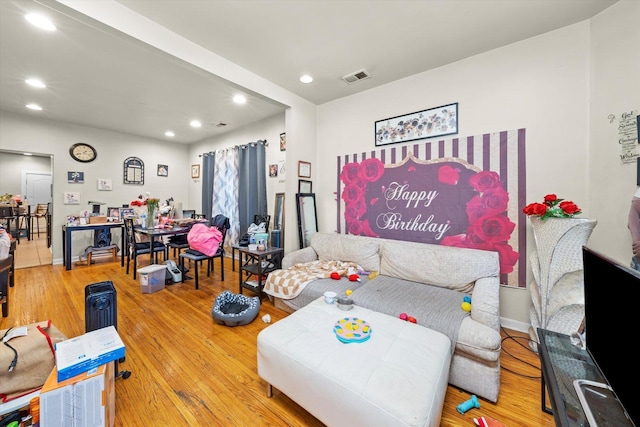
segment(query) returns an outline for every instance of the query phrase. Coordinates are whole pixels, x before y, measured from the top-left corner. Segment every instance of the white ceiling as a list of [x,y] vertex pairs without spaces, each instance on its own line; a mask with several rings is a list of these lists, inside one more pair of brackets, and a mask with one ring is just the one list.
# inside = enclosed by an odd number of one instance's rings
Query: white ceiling
[[[610,6],[618,0],[339,0],[245,0],[116,0],[123,5],[242,67],[318,105],[588,19]],[[229,100],[240,88],[111,29],[49,0],[0,0],[0,110],[165,140],[163,133],[170,128],[176,132],[175,142],[192,143],[283,112],[285,106],[250,94],[247,106],[236,106]],[[59,28],[56,33],[45,33],[30,26],[22,15],[37,9],[49,16]],[[371,78],[348,85],[340,77],[361,69],[368,70]],[[24,78],[37,75],[48,83],[47,89],[38,91],[24,84]],[[28,102],[41,103],[46,110],[37,113],[24,109]],[[297,80],[305,72],[315,77],[314,83],[305,86]],[[198,117],[205,125],[200,129],[189,128],[188,121]],[[215,125],[221,122],[229,124],[221,128]]]

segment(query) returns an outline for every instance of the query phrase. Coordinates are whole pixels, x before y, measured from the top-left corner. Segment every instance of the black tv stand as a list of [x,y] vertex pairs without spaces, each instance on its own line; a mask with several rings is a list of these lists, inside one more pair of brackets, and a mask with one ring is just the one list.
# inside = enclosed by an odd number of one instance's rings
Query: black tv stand
[[548,392],[552,405],[555,422],[557,426],[586,426],[603,425],[620,427],[634,426],[633,422],[628,418],[623,406],[615,396],[606,380],[588,352],[573,344],[570,336],[538,328],[538,335],[540,342],[538,347],[542,370],[541,390],[542,394],[542,411],[552,413],[546,406],[545,387]]

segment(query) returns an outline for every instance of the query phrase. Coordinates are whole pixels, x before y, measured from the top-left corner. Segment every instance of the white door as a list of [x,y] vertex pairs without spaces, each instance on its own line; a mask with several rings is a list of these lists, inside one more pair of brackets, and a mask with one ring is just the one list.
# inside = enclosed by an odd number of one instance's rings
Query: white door
[[39,203],[46,204],[52,202],[52,197],[51,193],[52,185],[52,177],[50,173],[38,172],[25,172],[25,188],[22,189],[22,192],[27,198],[29,205],[34,206]]

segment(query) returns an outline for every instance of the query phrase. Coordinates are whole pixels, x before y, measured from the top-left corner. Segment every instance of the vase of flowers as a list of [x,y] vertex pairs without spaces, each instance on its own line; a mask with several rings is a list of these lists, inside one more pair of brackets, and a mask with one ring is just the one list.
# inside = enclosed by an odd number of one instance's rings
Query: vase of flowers
[[530,217],[533,230],[536,249],[531,253],[530,258],[533,275],[533,281],[529,287],[533,303],[530,313],[531,328],[530,337],[537,342],[537,328],[549,329],[561,333],[570,334],[577,331],[584,315],[584,297],[582,289],[582,246],[586,244],[598,221],[574,217],[582,212],[575,203],[558,198],[554,193],[544,197],[543,203],[530,203],[522,211]]
[[158,223],[159,211],[159,198],[147,198],[146,203],[147,201],[147,228],[153,228]]

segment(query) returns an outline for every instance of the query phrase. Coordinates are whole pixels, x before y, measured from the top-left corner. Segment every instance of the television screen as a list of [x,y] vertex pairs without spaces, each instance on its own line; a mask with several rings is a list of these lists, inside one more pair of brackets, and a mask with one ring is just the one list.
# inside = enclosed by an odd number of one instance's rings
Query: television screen
[[638,326],[640,323],[636,307],[640,300],[640,273],[613,260],[585,246],[583,252],[585,311],[585,332],[587,349],[607,380],[634,423],[640,426],[640,406],[637,401],[640,391],[640,375],[638,369],[638,361],[640,357],[636,351]]

